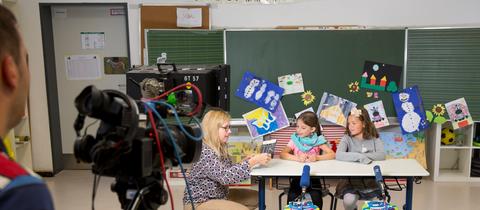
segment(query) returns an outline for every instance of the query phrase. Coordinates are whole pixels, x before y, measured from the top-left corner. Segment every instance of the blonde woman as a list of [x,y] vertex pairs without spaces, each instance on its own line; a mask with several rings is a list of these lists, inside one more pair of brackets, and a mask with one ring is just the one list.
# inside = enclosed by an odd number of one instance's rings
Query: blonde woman
[[[227,141],[231,133],[230,126],[230,115],[224,111],[219,109],[215,109],[208,112],[204,117],[202,122],[203,138],[202,152],[199,161],[193,164],[192,170],[187,178],[191,191],[194,207],[198,210],[216,210],[220,209],[237,210],[242,210],[255,209],[258,204],[256,193],[248,192],[244,192],[248,189],[229,189],[227,185],[238,183],[249,178],[252,167],[256,165],[266,165],[271,159],[269,154],[257,154],[247,158],[240,163],[234,164],[229,158],[227,151]],[[186,188],[184,194],[184,209],[189,210],[193,208]]]

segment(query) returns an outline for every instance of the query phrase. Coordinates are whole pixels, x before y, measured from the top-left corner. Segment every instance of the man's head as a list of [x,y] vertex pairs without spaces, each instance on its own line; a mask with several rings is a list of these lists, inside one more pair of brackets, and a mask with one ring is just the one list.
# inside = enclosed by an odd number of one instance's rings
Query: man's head
[[25,110],[29,87],[29,75],[27,59],[27,53],[22,39],[19,33],[16,19],[12,12],[0,4],[0,101],[0,135],[4,135],[7,131],[16,125],[25,114]]

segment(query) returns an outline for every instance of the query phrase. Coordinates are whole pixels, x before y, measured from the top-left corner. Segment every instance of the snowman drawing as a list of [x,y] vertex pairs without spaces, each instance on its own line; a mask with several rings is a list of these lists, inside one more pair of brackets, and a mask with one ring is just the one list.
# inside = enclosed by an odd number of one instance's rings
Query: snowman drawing
[[403,130],[409,133],[419,130],[419,126],[421,119],[421,118],[415,111],[414,113],[414,108],[413,103],[409,102],[406,102],[401,104],[401,108],[406,112],[402,119],[402,126]]

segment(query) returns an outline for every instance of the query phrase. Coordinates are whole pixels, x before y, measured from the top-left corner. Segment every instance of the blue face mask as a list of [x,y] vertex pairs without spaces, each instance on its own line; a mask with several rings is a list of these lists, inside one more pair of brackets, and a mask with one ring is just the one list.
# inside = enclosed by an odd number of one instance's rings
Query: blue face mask
[[317,136],[316,132],[311,135],[306,137],[300,137],[295,133],[293,133],[291,137],[291,138],[295,145],[298,149],[305,153],[311,150],[312,148],[326,143],[326,140],[323,135]]

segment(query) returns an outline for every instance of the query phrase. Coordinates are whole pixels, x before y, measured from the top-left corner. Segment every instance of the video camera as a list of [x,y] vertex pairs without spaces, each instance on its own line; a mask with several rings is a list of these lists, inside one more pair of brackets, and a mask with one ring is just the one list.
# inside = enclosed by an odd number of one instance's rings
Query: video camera
[[[183,163],[189,163],[198,160],[201,152],[201,141],[196,141],[181,131],[180,127],[184,127],[189,134],[196,137],[201,136],[201,129],[199,125],[164,125],[152,126],[153,123],[148,123],[142,127],[139,122],[139,110],[135,100],[121,92],[114,90],[99,90],[92,86],[88,86],[75,98],[75,105],[79,113],[74,124],[77,136],[74,146],[74,154],[77,160],[92,164],[92,172],[97,175],[115,177],[115,181],[112,185],[111,190],[117,193],[122,209],[134,209],[151,210],[156,209],[167,202],[168,196],[163,187],[163,172],[160,167],[163,163],[157,150],[161,146],[162,154],[175,165],[179,164],[172,150],[180,153],[179,157]],[[86,117],[100,120],[100,124],[95,136],[81,133]],[[167,129],[175,137],[170,141],[167,137]],[[154,141],[154,136],[159,136],[159,142]]]

